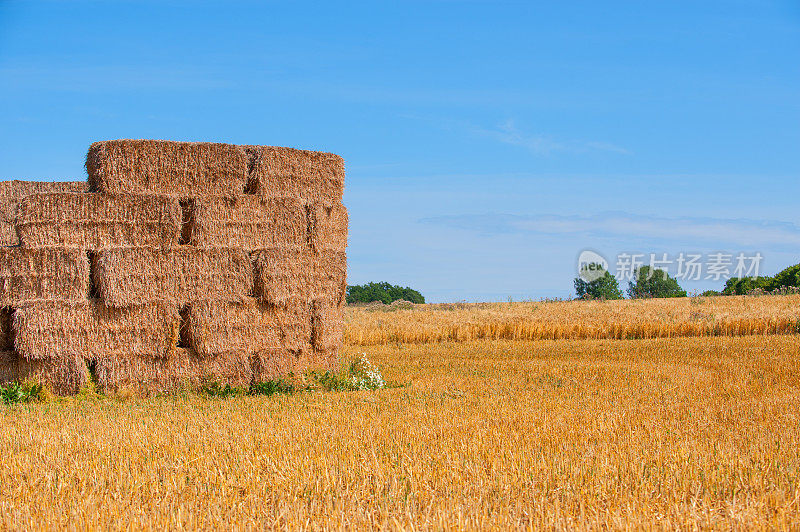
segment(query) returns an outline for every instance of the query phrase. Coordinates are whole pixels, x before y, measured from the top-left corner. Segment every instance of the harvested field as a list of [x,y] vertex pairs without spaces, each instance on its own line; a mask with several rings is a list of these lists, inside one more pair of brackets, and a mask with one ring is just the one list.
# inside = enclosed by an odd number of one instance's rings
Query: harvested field
[[247,253],[241,250],[229,248],[201,249],[186,246],[166,250],[154,248],[131,248],[109,249],[98,252],[97,261],[96,281],[102,299],[108,306],[119,307],[157,302],[168,302],[179,306],[194,301],[212,300],[233,302],[242,301],[253,292],[253,266]]
[[70,302],[80,302],[86,299],[89,289],[89,265],[85,252],[72,248],[29,249],[20,247],[0,247],[0,306],[16,306],[26,302],[55,299]]
[[233,197],[243,193],[248,174],[248,156],[243,147],[228,144],[179,142],[160,140],[114,140],[93,143],[90,147],[85,161],[88,175],[88,187],[90,191],[114,194],[126,193],[135,194],[163,194],[181,197],[191,197],[209,195]]
[[[7,528],[257,528],[435,528],[490,529],[526,528],[793,529],[800,527],[800,455],[795,451],[800,445],[800,343],[797,335],[634,340],[474,341],[375,346],[366,350],[389,380],[407,385],[375,392],[309,393],[280,397],[243,397],[217,401],[193,395],[142,399],[69,399],[42,404],[0,408],[2,418],[0,472],[0,527]],[[364,348],[348,348],[348,358]]]
[[419,305],[409,311],[391,308],[349,307],[345,310],[345,342],[356,345],[378,345],[397,342],[418,343],[483,339],[535,340],[542,339],[612,339],[702,336],[735,336],[759,334],[790,334],[800,332],[800,295],[757,297],[746,296],[606,301],[579,301],[524,303],[498,303]]
[[67,246],[89,249],[142,246],[171,247],[177,245],[181,229],[181,214],[178,201],[167,197],[150,195],[121,195],[109,196],[90,193],[51,193],[30,195],[19,203],[15,223],[21,245],[28,248]]

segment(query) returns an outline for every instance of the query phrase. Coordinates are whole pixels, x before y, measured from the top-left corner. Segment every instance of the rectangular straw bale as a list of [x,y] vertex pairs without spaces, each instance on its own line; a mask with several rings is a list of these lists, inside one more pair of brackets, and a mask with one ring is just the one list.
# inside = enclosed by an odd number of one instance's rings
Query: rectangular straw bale
[[209,195],[235,196],[242,193],[247,179],[249,158],[245,150],[239,146],[216,143],[179,142],[160,140],[113,140],[93,143],[87,153],[86,166],[90,191],[110,193],[140,193],[167,194],[182,197]]
[[87,188],[86,182],[64,182],[30,181],[10,180],[12,181],[0,181],[0,245],[18,245],[17,234],[14,228],[15,215],[19,201],[31,194],[55,192],[85,192]]
[[95,250],[108,247],[149,246],[171,247],[177,244],[181,229],[181,211],[177,200],[165,196],[145,195],[107,195],[91,193],[49,193],[26,196],[19,204],[15,223],[21,244],[26,247],[72,246]]
[[344,328],[343,312],[340,307],[324,299],[317,299],[312,302],[311,309],[312,314],[311,325],[311,343],[315,351],[320,352],[336,352],[341,348]]
[[139,248],[108,249],[98,252],[96,279],[102,299],[110,306],[118,307],[162,301],[181,305],[191,301],[213,300],[226,301],[243,301],[253,290],[253,267],[249,255],[242,250],[221,248],[203,249],[182,247],[173,249]]
[[1,364],[12,364],[16,366],[16,382],[32,381],[48,388],[56,395],[69,395],[77,393],[88,381],[88,373],[86,365],[83,359],[79,357],[64,357],[56,359],[40,360],[27,360],[19,356],[15,352],[10,352],[10,361],[7,356],[1,357],[5,360]]
[[15,346],[21,356],[30,360],[80,356],[90,359],[98,359],[109,354],[126,353],[145,358],[159,358],[171,356],[177,344],[179,321],[177,307],[159,303],[121,308],[110,308],[105,306],[102,301],[94,300],[80,303],[39,302],[20,307],[14,312]]
[[252,252],[251,256],[255,269],[255,278],[254,293],[262,302],[275,305],[286,305],[290,299],[308,300],[314,279],[313,264],[313,258],[309,251],[304,249],[272,248]]
[[257,194],[266,197],[280,197],[284,196],[297,197],[306,203],[319,203],[329,205],[340,203],[343,195],[345,174],[343,158],[335,154],[269,146],[246,146],[250,159],[251,172],[249,188]]
[[333,352],[320,353],[309,350],[291,350],[279,348],[270,350],[259,351],[252,356],[251,361],[252,374],[254,384],[287,377],[290,373],[297,377],[310,370],[323,371],[334,371],[337,367],[339,358],[337,353]]
[[310,292],[311,299],[325,299],[335,306],[343,306],[346,297],[347,281],[347,263],[346,252],[324,251],[319,255],[312,258],[313,269],[313,285]]
[[192,347],[198,355],[206,357],[233,352],[243,352],[252,353],[258,350],[280,347],[283,341],[282,318],[279,314],[287,310],[262,304],[253,298],[249,298],[241,303],[213,302],[200,302],[191,304],[189,322]]
[[105,393],[113,393],[128,390],[144,393],[177,391],[182,389],[195,388],[204,383],[215,382],[223,385],[228,384],[235,387],[248,387],[252,380],[252,374],[249,355],[245,353],[230,352],[225,355],[203,358],[196,356],[188,349],[177,349],[172,357],[161,359],[154,359],[132,355],[128,356],[109,356],[100,359],[97,364],[98,386]]
[[344,205],[338,203],[330,206],[318,203],[307,205],[309,219],[310,235],[309,243],[313,251],[318,252],[327,251],[344,252],[347,246],[348,226],[348,213]]
[[28,249],[20,247],[0,248],[0,306],[14,306],[25,302],[40,300],[85,301],[88,292],[89,282],[89,266],[86,254],[82,250],[69,248]]
[[233,199],[218,197],[209,197],[199,198],[195,201],[194,228],[191,243],[199,247],[234,247],[250,250],[278,247],[285,248],[299,248],[307,245],[307,227],[304,207],[298,199],[289,197],[279,198],[267,198],[251,195],[244,195]]

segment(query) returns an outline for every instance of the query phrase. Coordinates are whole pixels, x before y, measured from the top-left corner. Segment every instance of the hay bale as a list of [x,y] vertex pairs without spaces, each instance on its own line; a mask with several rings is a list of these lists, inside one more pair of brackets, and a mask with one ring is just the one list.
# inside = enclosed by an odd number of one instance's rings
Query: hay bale
[[0,181],[0,245],[14,245],[18,244],[16,233],[13,227],[17,206],[22,199],[32,194],[55,192],[85,192],[87,188],[86,182],[63,182],[29,181],[13,180],[9,181]]
[[96,280],[101,296],[108,306],[121,307],[161,301],[181,306],[191,301],[214,300],[235,302],[244,300],[253,290],[253,266],[247,253],[241,250],[220,248],[208,249],[182,247],[167,250],[152,248],[122,248],[108,249],[98,252]]
[[42,300],[57,300],[77,302],[85,300],[89,289],[89,266],[86,254],[82,250],[66,248],[29,249],[18,247],[0,248],[0,306],[16,306],[26,302]]
[[346,252],[324,251],[318,256],[314,257],[312,261],[313,283],[310,293],[310,299],[323,299],[340,308],[345,304],[347,285],[347,263]]
[[177,200],[162,196],[146,195],[103,195],[92,193],[47,193],[29,195],[21,201],[17,209],[15,224],[21,245],[28,247],[72,246],[95,250],[108,247],[149,246],[171,247],[177,243],[181,228],[181,212]]
[[258,352],[251,357],[251,364],[253,383],[259,383],[284,378],[290,375],[299,376],[310,370],[321,371],[335,371],[338,365],[339,359],[337,352],[316,352],[309,350],[272,349]]
[[255,273],[254,294],[261,302],[274,305],[285,305],[292,300],[309,302],[313,299],[326,299],[336,305],[343,306],[346,295],[346,273],[347,261],[345,252],[323,251],[317,256],[306,250],[274,248],[255,251],[251,253]]
[[195,355],[188,349],[178,349],[172,357],[160,359],[132,356],[110,356],[99,359],[97,365],[98,387],[105,393],[115,393],[127,390],[132,390],[140,393],[165,392],[197,387],[201,384],[212,381],[237,387],[248,387],[253,379],[250,364],[250,358],[247,354],[234,352],[221,356],[202,358]]
[[348,231],[348,215],[347,210],[342,204],[336,204],[329,206],[322,204],[307,205],[307,215],[311,217],[307,226],[311,227],[309,242],[312,250],[317,253],[325,251],[342,252],[346,251]]
[[165,194],[183,197],[210,195],[234,196],[243,192],[247,180],[249,157],[244,148],[228,144],[183,142],[156,140],[113,140],[92,143],[87,155],[86,166],[90,191],[113,193]]
[[215,356],[232,352],[242,352],[253,353],[257,351],[277,349],[301,349],[308,348],[311,335],[309,306],[302,303],[294,303],[283,306],[264,305],[252,297],[241,303],[209,302],[201,302],[190,305],[189,327],[192,347],[199,356]]
[[316,352],[329,352],[336,353],[341,347],[343,339],[344,329],[343,311],[341,307],[328,300],[322,299],[316,299],[311,304],[311,344]]
[[254,295],[263,303],[285,306],[292,299],[308,302],[314,278],[312,255],[305,249],[273,248],[251,252],[251,256],[254,266]]
[[56,395],[69,395],[77,393],[88,381],[88,373],[86,365],[81,357],[63,357],[58,359],[38,360],[27,360],[12,352],[6,352],[0,365],[8,367],[16,366],[16,378],[8,380],[16,380],[17,382],[32,381],[48,388]]
[[56,302],[39,302],[17,308],[14,314],[15,346],[20,355],[27,360],[65,358],[78,356],[94,360],[117,353],[133,355],[143,358],[160,358],[172,356],[177,346],[179,320],[177,307],[159,303],[121,308],[108,308],[101,301],[95,300],[78,303]]
[[190,304],[189,326],[192,347],[198,355],[206,357],[235,352],[246,352],[251,353],[259,349],[282,347],[283,331],[281,325],[282,317],[278,315],[287,311],[261,304],[253,298],[249,298],[241,303],[213,302],[207,301]]
[[277,247],[299,249],[307,244],[307,229],[304,209],[299,200],[294,198],[263,198],[259,196],[244,195],[233,199],[204,197],[195,201],[194,228],[190,244],[200,247],[234,247],[249,250]]
[[249,192],[266,197],[293,197],[301,199],[305,203],[316,203],[331,205],[341,202],[344,188],[345,171],[343,159],[335,154],[269,146],[245,146],[250,158],[250,181],[247,188]]

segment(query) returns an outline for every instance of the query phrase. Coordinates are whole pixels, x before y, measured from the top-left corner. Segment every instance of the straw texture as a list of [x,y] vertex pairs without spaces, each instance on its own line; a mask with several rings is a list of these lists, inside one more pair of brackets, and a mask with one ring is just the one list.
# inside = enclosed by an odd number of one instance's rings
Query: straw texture
[[180,142],[160,140],[114,140],[92,143],[87,155],[86,166],[90,191],[110,193],[143,193],[164,194],[186,197],[209,195],[235,196],[243,192],[247,179],[249,158],[244,148],[228,144]]
[[192,347],[199,356],[212,356],[234,352],[243,352],[252,353],[258,350],[281,347],[286,334],[281,323],[286,320],[287,310],[261,305],[252,297],[241,303],[211,302],[200,302],[190,305],[190,334]]
[[343,159],[335,154],[280,147],[266,146],[245,146],[250,158],[250,173],[251,187],[255,193],[265,197],[298,197],[305,203],[316,203],[331,205],[341,202],[344,188],[345,171]]
[[187,247],[166,250],[151,248],[131,248],[109,249],[98,252],[96,280],[102,299],[110,306],[121,307],[160,301],[181,305],[193,301],[211,300],[228,301],[241,301],[253,292],[253,267],[247,253],[241,250],[221,248],[211,249],[199,249]]
[[46,386],[55,394],[64,395],[75,394],[88,380],[88,374],[86,366],[83,360],[77,357],[30,361],[22,358],[14,351],[1,351],[0,356],[0,383],[31,381]]
[[312,320],[311,343],[314,350],[319,352],[336,351],[341,347],[343,338],[343,313],[340,307],[324,299],[313,300],[311,307]]
[[174,352],[178,337],[179,318],[177,308],[166,304],[151,304],[118,309],[106,307],[100,300],[78,303],[52,302],[39,302],[18,308],[14,314],[15,346],[20,355],[27,360],[78,357],[95,360],[111,354],[130,354],[145,358],[170,357]]
[[197,357],[188,349],[177,349],[172,357],[161,359],[155,359],[132,356],[112,356],[101,358],[97,363],[98,385],[102,392],[109,393],[130,390],[147,393],[173,391],[195,387],[206,382],[216,382],[223,385],[227,384],[239,387],[248,387],[252,381],[252,373],[250,365],[250,357],[244,353],[229,353],[223,356],[204,358]]
[[195,203],[194,228],[190,243],[199,247],[232,247],[252,250],[277,247],[299,249],[307,245],[307,227],[304,208],[297,198],[263,198],[259,196],[245,195],[232,199],[207,197],[198,199]]
[[261,302],[274,305],[286,305],[292,298],[308,302],[314,275],[312,255],[306,250],[280,248],[272,249],[258,250],[251,253],[255,271],[254,294]]
[[89,267],[86,254],[80,250],[65,248],[31,249],[16,247],[0,248],[0,306],[14,306],[27,302],[41,300],[84,301],[89,287]]
[[261,350],[251,357],[252,378],[254,383],[264,382],[287,376],[291,374],[300,375],[309,370],[323,371],[328,370],[334,370],[338,364],[339,358],[337,352],[314,352],[310,350],[300,350],[294,351],[286,349]]
[[52,192],[84,192],[87,187],[86,182],[63,182],[29,181],[13,180],[9,181],[0,181],[0,245],[14,245],[18,243],[14,226],[15,215],[17,206],[22,199],[32,194]]
[[346,251],[348,231],[348,211],[341,203],[330,206],[319,204],[308,205],[308,216],[312,217],[307,224],[310,228],[309,235],[309,243],[313,251],[317,253],[325,251],[342,252]]
[[170,247],[177,244],[181,228],[181,212],[177,200],[162,196],[144,195],[104,195],[92,193],[49,193],[30,195],[23,199],[18,206],[15,222],[21,245],[27,247],[73,246],[96,250],[109,247],[148,246]]

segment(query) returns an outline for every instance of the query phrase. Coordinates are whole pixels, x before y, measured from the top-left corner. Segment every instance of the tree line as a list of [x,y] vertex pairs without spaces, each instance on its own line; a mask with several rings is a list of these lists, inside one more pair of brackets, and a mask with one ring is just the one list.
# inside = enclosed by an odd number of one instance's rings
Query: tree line
[[[721,291],[709,290],[701,294],[705,296],[726,295],[741,295],[759,293],[766,294],[800,289],[800,264],[788,267],[774,276],[766,276],[735,278],[728,279]],[[626,291],[629,298],[656,298],[687,297],[686,291],[680,287],[677,281],[664,270],[644,266],[635,270],[633,278],[629,283]],[[577,297],[581,299],[622,299],[623,297],[617,278],[598,264],[593,264],[588,267],[597,273],[592,281],[587,281],[580,277],[574,279],[574,287]]]

